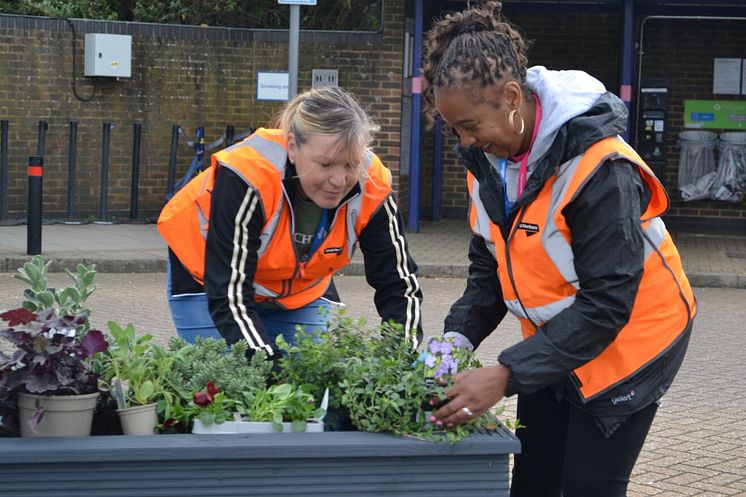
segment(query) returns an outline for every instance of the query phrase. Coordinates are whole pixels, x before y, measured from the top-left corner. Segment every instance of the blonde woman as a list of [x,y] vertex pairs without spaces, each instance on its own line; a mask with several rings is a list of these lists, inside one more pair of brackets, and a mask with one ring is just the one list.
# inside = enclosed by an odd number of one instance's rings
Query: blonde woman
[[[172,252],[172,311],[180,334],[190,342],[197,336],[223,336],[229,345],[245,339],[252,351],[261,350],[276,358],[275,338],[280,334],[290,343],[297,324],[310,331],[326,327],[330,301],[339,301],[331,276],[349,263],[358,244],[364,256],[367,281],[375,290],[374,301],[382,320],[403,324],[404,336],[415,348],[421,339],[421,293],[416,274],[418,268],[409,253],[401,219],[392,193],[390,172],[369,148],[377,127],[353,97],[338,87],[307,91],[290,101],[279,116],[277,129],[259,129],[243,141],[212,156],[212,166],[175,195],[163,211],[158,225]],[[209,211],[209,228],[204,239],[205,222]]]

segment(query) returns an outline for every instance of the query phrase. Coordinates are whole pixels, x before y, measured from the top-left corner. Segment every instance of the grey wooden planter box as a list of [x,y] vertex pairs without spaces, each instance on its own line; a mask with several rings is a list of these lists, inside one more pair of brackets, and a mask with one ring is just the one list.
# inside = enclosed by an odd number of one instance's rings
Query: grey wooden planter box
[[475,434],[457,444],[427,442],[377,433],[352,432],[302,433],[258,435],[202,435],[102,436],[79,438],[28,438],[0,439],[0,494],[16,497],[114,497],[135,496],[139,497],[286,496],[422,496],[433,497],[508,496],[508,456],[521,450],[518,440],[506,429],[489,435]]

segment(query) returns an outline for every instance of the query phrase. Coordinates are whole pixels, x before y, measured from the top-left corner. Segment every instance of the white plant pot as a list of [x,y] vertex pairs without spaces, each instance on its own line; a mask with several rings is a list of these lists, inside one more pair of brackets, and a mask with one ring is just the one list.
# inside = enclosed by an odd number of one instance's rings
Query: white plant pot
[[[247,434],[276,433],[293,433],[292,428],[292,423],[288,422],[282,423],[283,429],[281,432],[275,429],[271,422],[238,421],[230,421],[218,424],[204,425],[200,420],[194,420],[192,434],[236,434],[240,433]],[[312,433],[319,433],[324,431],[324,427],[323,423],[316,420],[308,420],[305,432]]]
[[[90,436],[93,417],[99,393],[79,395],[49,396],[31,394],[19,392],[17,402],[19,414],[21,437],[28,437]],[[28,419],[33,416],[36,410],[37,401],[45,410],[44,415],[35,432],[31,428],[28,423]]]
[[126,435],[155,435],[155,427],[158,423],[158,419],[156,409],[156,403],[140,406],[135,406],[123,409],[117,409],[123,432]]

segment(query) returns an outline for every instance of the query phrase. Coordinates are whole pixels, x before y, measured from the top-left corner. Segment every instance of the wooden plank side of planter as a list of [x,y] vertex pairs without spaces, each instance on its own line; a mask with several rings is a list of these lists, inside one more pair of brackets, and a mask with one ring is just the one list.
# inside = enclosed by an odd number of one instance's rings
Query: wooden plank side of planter
[[336,432],[320,434],[237,435],[221,436],[176,435],[148,437],[104,437],[37,439],[6,439],[0,442],[0,478],[3,494],[18,497],[95,497],[151,496],[156,497],[208,497],[249,495],[366,496],[508,496],[508,456],[519,450],[518,440],[508,432],[495,436],[475,435],[458,444],[433,443],[381,434],[354,432]]

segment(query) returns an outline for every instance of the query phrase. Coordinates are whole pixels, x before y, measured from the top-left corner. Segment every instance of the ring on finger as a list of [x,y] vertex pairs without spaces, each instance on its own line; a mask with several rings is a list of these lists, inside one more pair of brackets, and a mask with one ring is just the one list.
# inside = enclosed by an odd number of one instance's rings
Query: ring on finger
[[474,416],[474,412],[469,408],[467,406],[463,406],[462,409],[463,412],[469,417],[470,417]]

